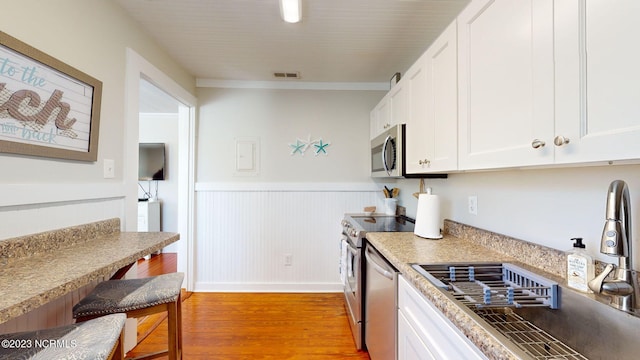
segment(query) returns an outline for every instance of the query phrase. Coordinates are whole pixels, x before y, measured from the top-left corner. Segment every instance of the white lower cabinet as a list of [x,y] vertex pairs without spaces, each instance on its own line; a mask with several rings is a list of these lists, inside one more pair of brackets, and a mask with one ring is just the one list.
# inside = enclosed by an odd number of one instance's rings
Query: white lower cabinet
[[399,276],[398,291],[398,359],[402,360],[419,359],[449,359],[453,360],[464,359],[487,359],[481,351],[427,299],[401,276]]
[[403,360],[421,360],[438,359],[438,357],[434,356],[427,345],[405,317],[401,311],[399,311],[398,318],[398,359]]

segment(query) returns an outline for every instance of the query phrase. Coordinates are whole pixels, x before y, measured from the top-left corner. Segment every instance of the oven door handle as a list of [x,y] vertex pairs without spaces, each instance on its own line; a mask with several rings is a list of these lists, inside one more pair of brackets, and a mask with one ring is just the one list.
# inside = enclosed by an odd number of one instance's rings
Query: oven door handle
[[357,255],[357,248],[354,247],[349,244],[348,240],[347,243],[347,247],[348,251],[355,255]]
[[347,276],[349,277],[353,277],[354,275],[354,264],[353,264],[357,255],[357,251],[359,251],[354,247],[353,247],[345,237],[343,241],[345,241],[347,246],[346,247],[347,251],[353,256],[347,256]]
[[374,269],[375,270],[380,274],[386,278],[390,280],[394,280],[393,274],[385,268],[386,267],[381,265],[372,258],[376,255],[371,252],[371,251],[369,247],[367,247],[367,249],[365,253],[365,257],[368,263],[370,263]]

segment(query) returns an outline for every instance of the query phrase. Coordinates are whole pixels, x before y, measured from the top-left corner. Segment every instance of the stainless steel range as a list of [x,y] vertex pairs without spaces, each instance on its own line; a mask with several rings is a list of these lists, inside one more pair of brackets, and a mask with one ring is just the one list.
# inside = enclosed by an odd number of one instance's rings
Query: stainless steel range
[[413,232],[415,220],[404,216],[383,215],[345,214],[342,224],[342,232],[341,247],[342,251],[341,262],[341,274],[346,302],[346,306],[355,343],[357,349],[364,349],[364,315],[365,311],[364,306],[365,285],[364,272],[365,261],[362,253],[366,232],[397,232],[402,231]]

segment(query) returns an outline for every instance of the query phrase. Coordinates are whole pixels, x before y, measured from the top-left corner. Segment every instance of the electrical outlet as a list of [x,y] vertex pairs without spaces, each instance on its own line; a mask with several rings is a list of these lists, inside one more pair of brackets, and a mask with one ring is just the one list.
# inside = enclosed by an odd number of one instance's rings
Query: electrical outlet
[[468,197],[468,212],[473,215],[478,215],[478,211],[477,207],[478,205],[478,201],[477,196],[473,195]]
[[293,259],[293,255],[291,254],[285,254],[284,257],[284,265],[287,266],[292,266]]

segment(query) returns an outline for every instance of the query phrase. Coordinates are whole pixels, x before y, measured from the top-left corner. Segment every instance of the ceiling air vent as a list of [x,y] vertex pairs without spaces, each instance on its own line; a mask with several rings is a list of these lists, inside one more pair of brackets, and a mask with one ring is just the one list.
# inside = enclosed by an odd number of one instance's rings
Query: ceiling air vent
[[300,79],[300,73],[298,72],[274,72],[274,77],[278,79]]

